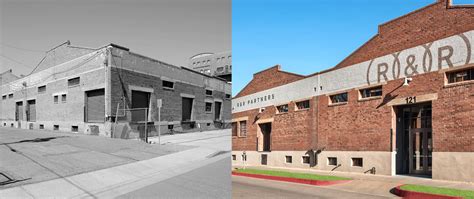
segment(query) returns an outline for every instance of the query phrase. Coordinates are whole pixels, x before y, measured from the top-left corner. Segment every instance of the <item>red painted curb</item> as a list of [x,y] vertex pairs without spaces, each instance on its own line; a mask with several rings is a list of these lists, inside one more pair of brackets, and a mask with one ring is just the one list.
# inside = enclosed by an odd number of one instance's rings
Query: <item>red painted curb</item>
[[405,190],[402,190],[400,187],[404,185],[401,185],[394,188],[394,193],[398,196],[409,199],[463,199],[463,197],[449,196],[434,194],[418,192]]
[[325,186],[343,183],[351,181],[352,180],[338,180],[326,181],[320,180],[300,179],[287,177],[273,176],[257,174],[251,174],[238,172],[232,171],[232,175],[249,177],[256,178],[272,180],[290,182],[304,184],[320,186]]

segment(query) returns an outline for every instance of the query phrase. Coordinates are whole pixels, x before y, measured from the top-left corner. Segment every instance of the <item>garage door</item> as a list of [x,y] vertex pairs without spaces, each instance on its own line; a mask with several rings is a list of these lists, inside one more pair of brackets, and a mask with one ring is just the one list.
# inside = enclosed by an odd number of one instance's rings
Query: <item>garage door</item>
[[86,91],[86,122],[104,122],[105,120],[105,102],[104,89],[97,89],[99,90]]

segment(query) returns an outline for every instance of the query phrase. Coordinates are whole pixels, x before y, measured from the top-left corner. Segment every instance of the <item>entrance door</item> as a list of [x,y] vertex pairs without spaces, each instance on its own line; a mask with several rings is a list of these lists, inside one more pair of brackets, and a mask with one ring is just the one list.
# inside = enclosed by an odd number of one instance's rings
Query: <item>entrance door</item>
[[271,151],[271,123],[263,123],[265,124],[260,124],[260,128],[263,136],[263,151]]
[[140,91],[132,90],[132,110],[133,108],[132,112],[132,121],[136,122],[147,121],[148,114],[147,110],[144,110],[149,108],[150,97],[150,93],[148,92],[144,92]]
[[23,102],[19,101],[21,102],[16,102],[15,120],[18,121],[24,120],[23,119]]
[[216,121],[220,120],[221,108],[221,102],[215,102],[215,116],[214,120]]
[[398,108],[397,129],[398,129],[397,134],[397,174],[414,174],[431,176],[432,154],[433,147],[432,146],[432,112],[431,103],[423,104],[406,106]]
[[191,121],[193,102],[193,98],[190,98],[182,97],[182,121]]

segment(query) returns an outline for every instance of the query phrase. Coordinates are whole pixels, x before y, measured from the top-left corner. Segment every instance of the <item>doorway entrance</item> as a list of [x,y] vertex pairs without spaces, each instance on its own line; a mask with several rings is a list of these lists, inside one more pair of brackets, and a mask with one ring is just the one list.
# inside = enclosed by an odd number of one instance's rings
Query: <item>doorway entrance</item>
[[262,151],[271,151],[271,123],[261,123],[263,124],[259,124],[260,129],[262,134]]
[[405,174],[416,175],[431,176],[432,172],[432,153],[433,149],[432,140],[432,108],[431,103],[416,104],[414,105],[402,106],[397,108],[397,118],[396,155],[396,174]]

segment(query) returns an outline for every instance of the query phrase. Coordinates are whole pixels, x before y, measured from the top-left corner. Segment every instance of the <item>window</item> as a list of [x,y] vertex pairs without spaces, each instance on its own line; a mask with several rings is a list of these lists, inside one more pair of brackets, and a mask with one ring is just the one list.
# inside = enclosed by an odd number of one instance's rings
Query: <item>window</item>
[[205,112],[211,112],[212,110],[212,103],[208,102],[206,102],[205,105]]
[[68,82],[68,86],[71,87],[78,86],[80,83],[80,77],[76,77],[76,78],[69,79]]
[[78,126],[71,126],[71,131],[74,132],[78,132]]
[[361,98],[367,98],[379,96],[382,96],[382,86],[377,86],[379,87],[374,87],[360,90],[360,94]]
[[9,94],[8,96],[9,100],[11,98],[13,98],[13,94]]
[[337,166],[337,158],[335,157],[328,157],[328,165]]
[[54,95],[54,103],[57,104],[58,102],[58,98],[60,98],[56,95],[55,97]]
[[459,70],[461,71],[447,72],[446,74],[448,82],[449,83],[454,83],[461,82],[465,81],[474,80],[474,68],[469,68],[471,69]]
[[302,160],[303,164],[310,164],[310,157],[308,156],[302,156]]
[[216,70],[216,72],[223,72],[224,70],[224,68],[222,67],[217,67]]
[[309,100],[305,100],[307,101],[296,102],[296,104],[297,110],[308,109],[310,108],[310,105]]
[[232,160],[236,161],[234,160],[236,160],[236,155],[232,155]]
[[59,125],[53,125],[53,130],[59,130]]
[[261,165],[267,165],[267,163],[268,155],[266,154],[262,154],[261,157]]
[[164,89],[174,89],[174,82],[163,80],[162,83]]
[[40,124],[39,127],[39,129],[44,129],[44,124]]
[[42,93],[46,92],[46,85],[38,87],[38,93]]
[[62,99],[61,97],[62,101],[61,99],[62,103],[66,103],[67,99],[66,94],[62,94]]
[[361,158],[352,158],[352,166],[355,167],[363,167],[363,159]]
[[330,100],[331,104],[342,103],[347,102],[348,100],[348,93],[346,92],[347,93],[342,93],[334,95],[332,95],[330,96]]
[[285,162],[288,163],[292,163],[292,156],[285,156]]
[[206,92],[206,96],[212,96],[213,95],[213,91],[211,90],[207,90],[207,88],[205,94]]
[[246,121],[241,121],[240,124],[240,129],[239,136],[242,137],[246,137],[247,130],[246,125]]
[[225,98],[227,99],[231,99],[231,95],[229,94],[225,94]]
[[232,136],[237,136],[237,135],[238,127],[237,129],[238,125],[237,127],[237,122],[233,122],[232,125]]
[[281,105],[276,107],[278,112],[279,113],[283,113],[288,112],[288,104],[284,104],[286,105]]
[[6,100],[7,98],[6,94],[5,96],[4,94],[2,97],[2,100]]

